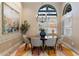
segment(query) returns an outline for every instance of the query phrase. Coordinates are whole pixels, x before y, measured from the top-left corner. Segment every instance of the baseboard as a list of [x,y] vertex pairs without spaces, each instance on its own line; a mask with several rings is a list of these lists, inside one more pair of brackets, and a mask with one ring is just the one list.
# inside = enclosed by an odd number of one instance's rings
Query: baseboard
[[7,50],[2,53],[0,53],[0,56],[11,56],[9,55],[13,52],[12,51],[16,50],[17,47],[22,44],[22,41],[19,42]]
[[71,49],[77,54],[79,55],[79,53],[77,49],[71,46],[65,42],[62,43],[67,47]]

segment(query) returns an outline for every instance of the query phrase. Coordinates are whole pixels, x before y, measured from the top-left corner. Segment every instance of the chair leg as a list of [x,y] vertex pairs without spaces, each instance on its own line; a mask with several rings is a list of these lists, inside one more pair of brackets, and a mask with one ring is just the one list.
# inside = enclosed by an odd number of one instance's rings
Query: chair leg
[[54,53],[56,53],[56,48],[54,46]]
[[38,55],[40,55],[40,48],[38,46]]
[[31,49],[32,55],[33,55],[35,47],[32,47]]
[[31,48],[32,56],[33,54],[33,48]]
[[62,49],[63,51],[62,44],[59,44],[59,48],[62,52]]
[[32,48],[32,55],[36,54],[35,53],[35,49],[37,48],[33,47]]
[[26,52],[27,45],[26,43],[24,49]]
[[61,52],[63,50],[62,45],[60,46],[61,48]]

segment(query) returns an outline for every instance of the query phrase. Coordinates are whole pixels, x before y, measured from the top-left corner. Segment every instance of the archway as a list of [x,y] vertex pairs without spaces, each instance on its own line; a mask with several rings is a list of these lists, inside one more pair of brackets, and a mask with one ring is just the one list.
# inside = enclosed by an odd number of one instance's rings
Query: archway
[[39,32],[40,30],[40,29],[44,29],[45,30],[47,34],[52,34],[52,32],[55,33],[57,33],[57,12],[54,6],[53,6],[49,4],[44,4],[46,5],[41,6],[38,11],[38,18],[37,18],[39,26]]

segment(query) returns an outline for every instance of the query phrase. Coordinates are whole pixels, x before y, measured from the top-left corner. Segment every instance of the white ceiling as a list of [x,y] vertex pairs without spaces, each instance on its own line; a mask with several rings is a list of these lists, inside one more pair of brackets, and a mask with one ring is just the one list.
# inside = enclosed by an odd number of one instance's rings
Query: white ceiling
[[64,3],[62,2],[21,2],[23,7],[25,7],[35,5],[35,6],[39,4],[53,4],[62,5]]

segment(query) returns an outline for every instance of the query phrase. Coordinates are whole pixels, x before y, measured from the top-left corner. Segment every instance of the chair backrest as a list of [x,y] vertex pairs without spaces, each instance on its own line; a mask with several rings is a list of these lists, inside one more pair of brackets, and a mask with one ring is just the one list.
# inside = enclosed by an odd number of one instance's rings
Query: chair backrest
[[26,35],[23,35],[23,39],[25,43],[30,43],[29,40],[30,39],[27,39]]
[[61,35],[58,40],[58,43],[62,43],[64,38],[64,35]]
[[42,46],[42,41],[39,39],[31,39],[31,43],[33,47],[34,46],[37,47]]
[[61,35],[61,40],[63,40],[64,36],[65,35]]
[[45,43],[48,47],[49,46],[55,46],[56,43],[56,39],[52,38],[48,39],[45,41]]

